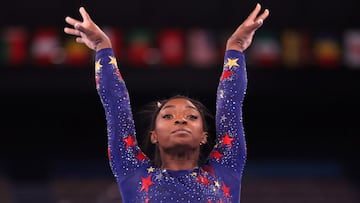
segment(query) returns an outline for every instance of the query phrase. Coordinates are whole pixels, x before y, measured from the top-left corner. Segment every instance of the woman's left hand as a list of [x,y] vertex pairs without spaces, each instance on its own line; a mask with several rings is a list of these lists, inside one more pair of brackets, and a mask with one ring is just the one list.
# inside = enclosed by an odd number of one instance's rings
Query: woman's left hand
[[264,20],[268,17],[269,13],[269,9],[265,9],[263,13],[260,15],[258,15],[261,9],[261,5],[257,4],[255,8],[250,14],[247,18],[236,30],[227,41],[226,48],[226,50],[237,50],[242,52],[244,51],[251,45],[254,34],[256,30],[262,26]]

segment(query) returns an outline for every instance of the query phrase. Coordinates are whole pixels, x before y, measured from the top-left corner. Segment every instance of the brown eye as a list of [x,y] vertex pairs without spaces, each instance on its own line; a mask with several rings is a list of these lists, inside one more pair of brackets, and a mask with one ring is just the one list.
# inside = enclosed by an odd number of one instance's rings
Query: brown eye
[[162,116],[162,118],[167,119],[171,119],[173,116],[170,114],[166,114]]
[[190,115],[189,114],[188,119],[193,120],[199,119],[198,118],[198,116],[194,115]]

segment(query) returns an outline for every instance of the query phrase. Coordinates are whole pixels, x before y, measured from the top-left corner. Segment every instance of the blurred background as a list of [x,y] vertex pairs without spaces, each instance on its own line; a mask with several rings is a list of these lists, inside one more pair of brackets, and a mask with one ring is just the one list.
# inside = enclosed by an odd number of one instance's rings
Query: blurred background
[[[134,112],[148,102],[178,94],[184,94],[199,99],[214,113],[217,83],[221,72],[225,41],[256,5],[256,1],[209,0],[153,1],[136,0],[128,1],[103,0],[94,2],[72,0],[34,1],[11,0],[0,14],[0,101],[1,114],[0,135],[0,203],[25,203],[121,202],[118,190],[108,164],[105,115],[95,89],[93,53],[82,45],[76,44],[73,37],[63,34],[65,15],[81,19],[77,9],[84,5],[94,21],[108,33],[111,38],[120,68],[129,90]],[[248,77],[249,83],[243,111],[248,150],[248,161],[244,172],[242,195],[242,203],[278,202],[295,203],[358,203],[360,184],[358,152],[360,130],[359,119],[360,107],[360,23],[359,2],[354,0],[333,1],[289,0],[259,1],[270,10],[270,16],[256,33],[254,42],[246,53]]]

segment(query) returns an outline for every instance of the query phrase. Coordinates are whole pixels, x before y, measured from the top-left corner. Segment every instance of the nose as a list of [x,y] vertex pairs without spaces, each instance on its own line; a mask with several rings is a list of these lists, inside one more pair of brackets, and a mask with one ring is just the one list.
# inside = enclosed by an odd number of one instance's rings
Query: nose
[[177,119],[175,122],[175,124],[178,124],[183,125],[187,124],[187,121],[185,120]]

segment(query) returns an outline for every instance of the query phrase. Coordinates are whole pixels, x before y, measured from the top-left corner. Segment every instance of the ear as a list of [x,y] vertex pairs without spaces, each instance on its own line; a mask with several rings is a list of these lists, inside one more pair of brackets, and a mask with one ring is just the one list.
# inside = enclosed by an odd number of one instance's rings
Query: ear
[[154,131],[150,131],[150,139],[152,144],[156,144],[158,142],[156,133]]
[[208,132],[203,132],[203,134],[201,140],[202,145],[203,144],[207,143],[207,140]]

